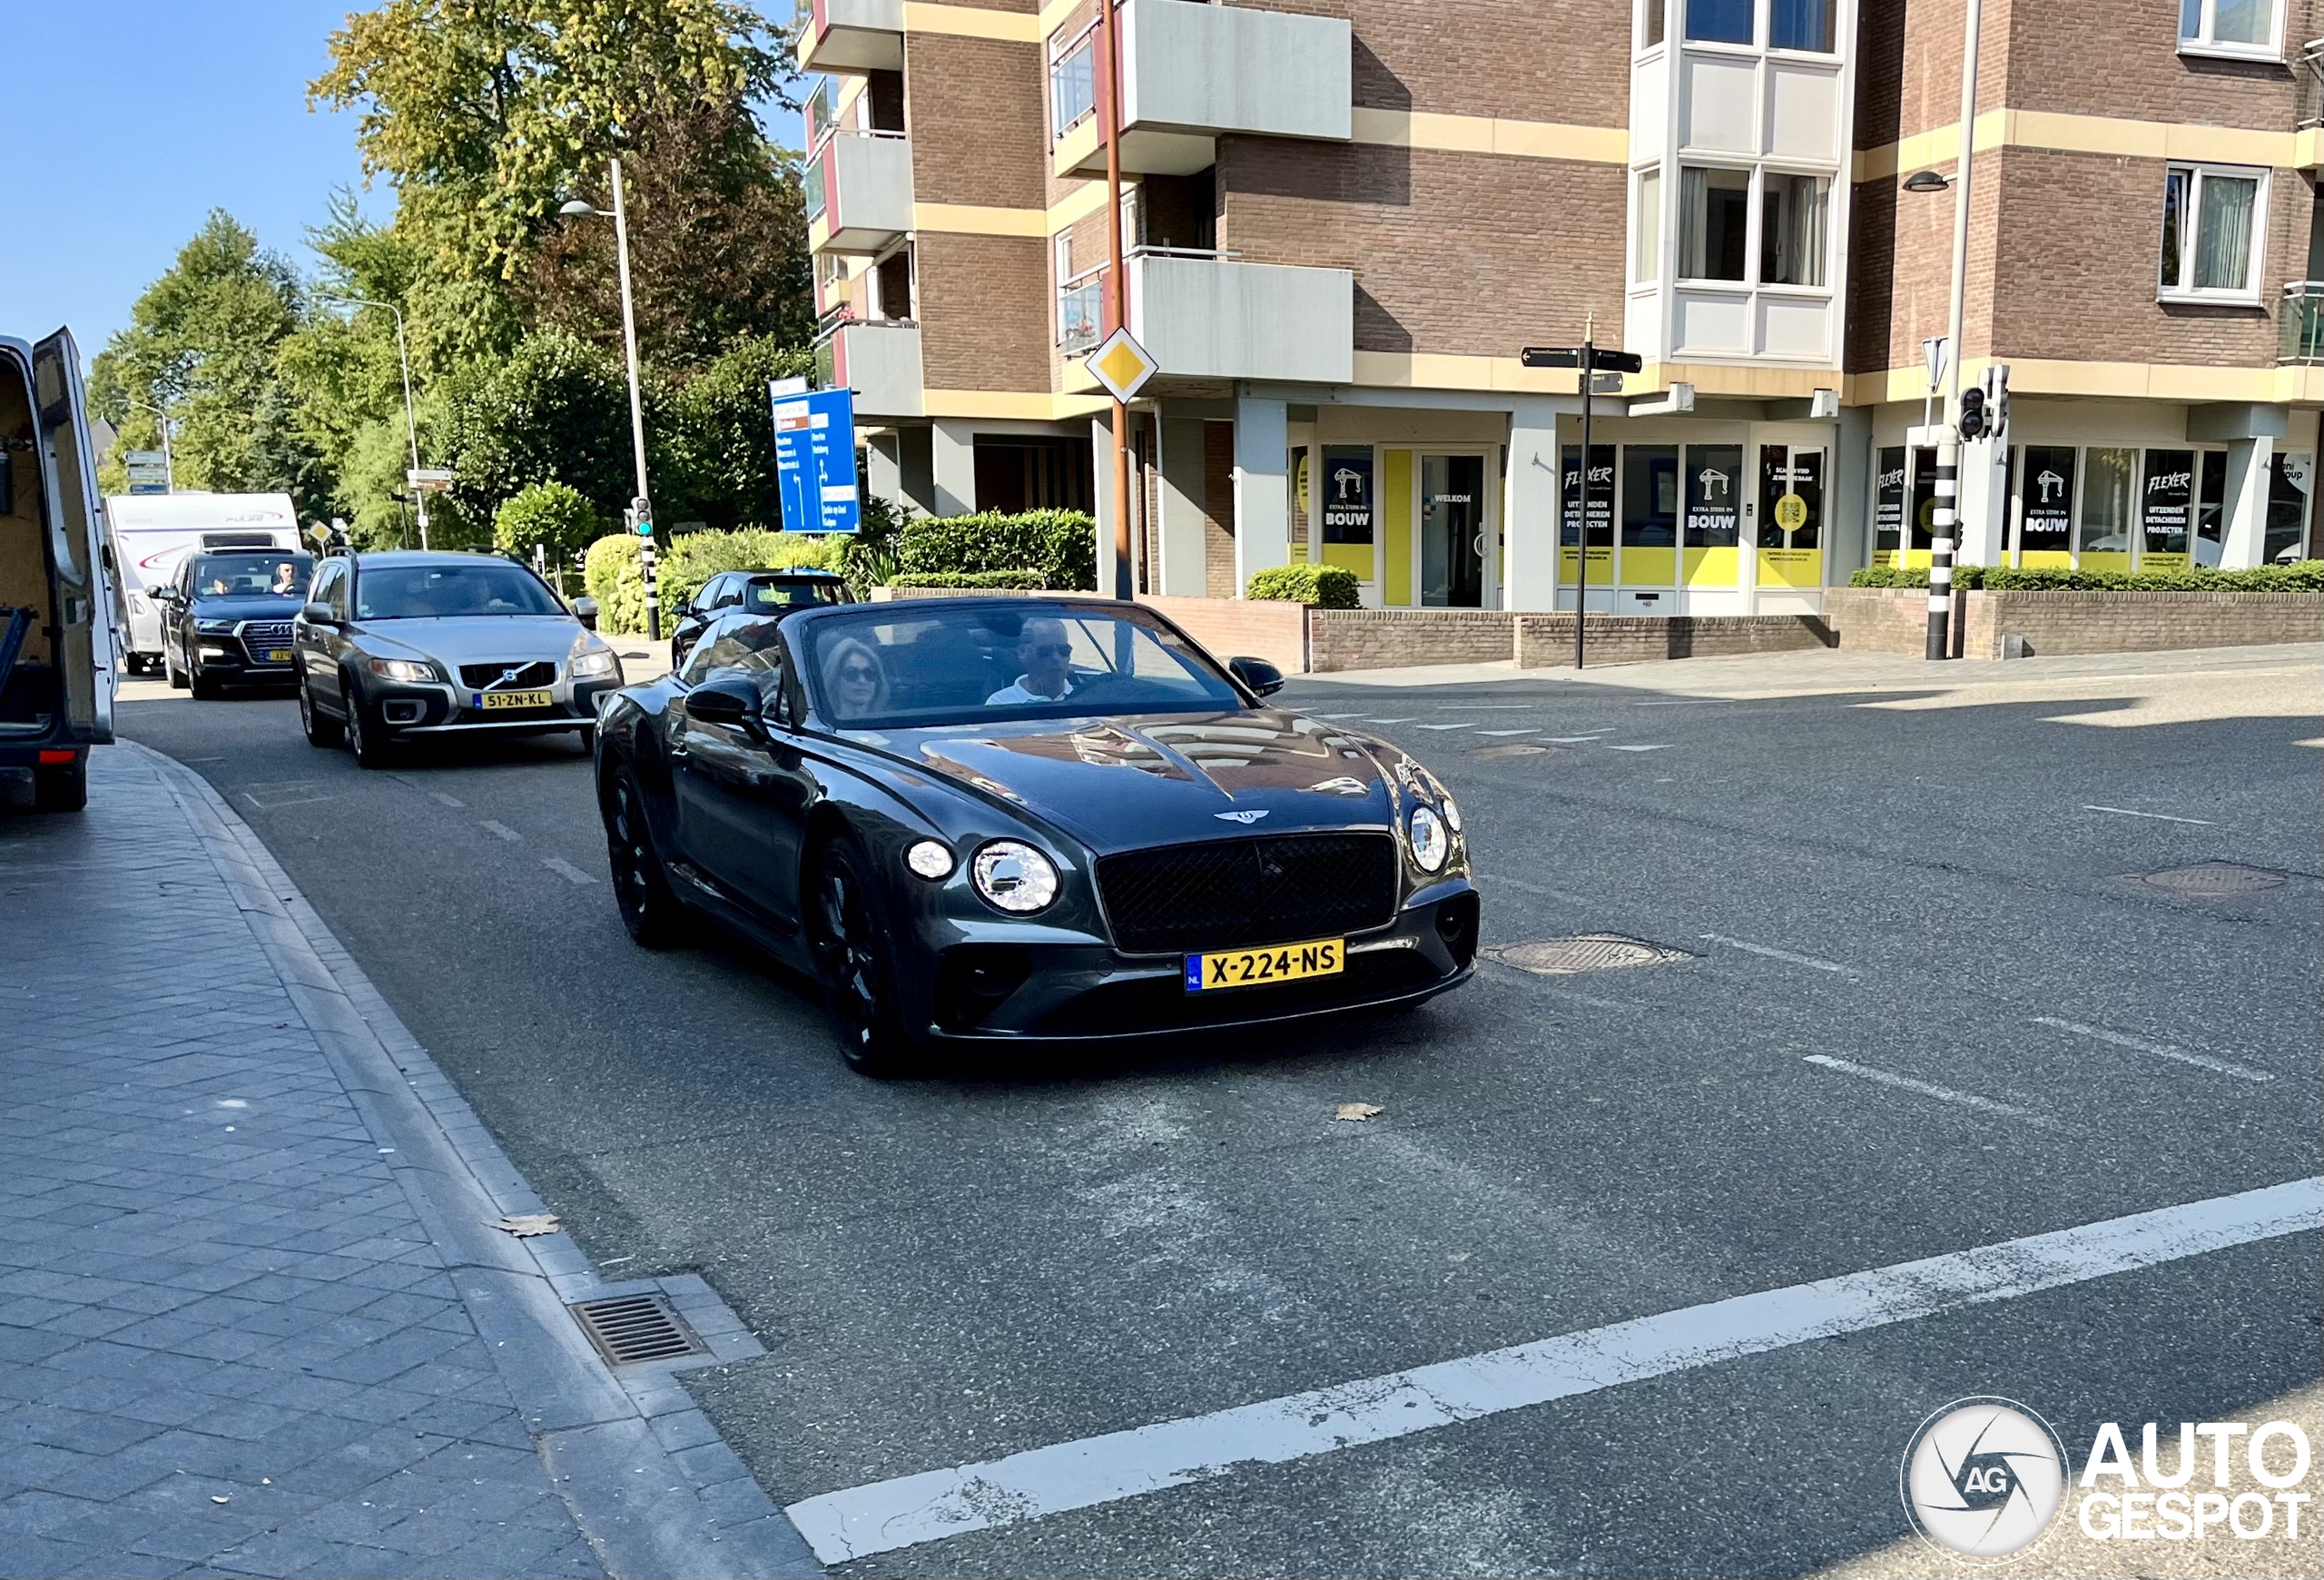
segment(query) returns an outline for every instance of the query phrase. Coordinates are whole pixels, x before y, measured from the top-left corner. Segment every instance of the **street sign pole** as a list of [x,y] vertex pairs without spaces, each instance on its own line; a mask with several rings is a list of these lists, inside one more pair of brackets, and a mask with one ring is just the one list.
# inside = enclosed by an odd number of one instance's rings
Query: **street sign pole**
[[1592,426],[1592,387],[1594,383],[1595,354],[1594,335],[1585,339],[1581,348],[1580,379],[1581,386],[1581,451],[1579,479],[1575,647],[1575,667],[1578,672],[1584,667],[1586,648],[1586,608],[1589,509]]
[[[1128,331],[1119,143],[1120,115],[1120,83],[1117,0],[1099,0],[1105,56],[1106,118],[1104,123],[1108,208],[1108,295],[1114,331]],[[1128,600],[1132,595],[1128,487],[1128,411],[1126,400],[1117,395],[1111,409],[1114,528],[1112,589],[1115,597]]]

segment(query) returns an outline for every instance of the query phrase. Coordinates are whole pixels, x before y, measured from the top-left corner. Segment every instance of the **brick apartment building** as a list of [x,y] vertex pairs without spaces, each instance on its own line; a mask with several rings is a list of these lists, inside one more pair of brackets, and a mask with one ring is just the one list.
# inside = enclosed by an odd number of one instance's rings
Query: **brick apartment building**
[[[1954,171],[1965,16],[1956,0],[1118,0],[1129,326],[1163,368],[1133,408],[1132,537],[1141,591],[1233,597],[1256,568],[1305,559],[1348,567],[1379,607],[1571,607],[1586,535],[1590,607],[1627,614],[1810,613],[1859,566],[1925,561],[1934,455],[1905,448],[1927,385],[1920,341],[1945,331],[1954,198],[1904,190],[1905,175]],[[2010,430],[1963,453],[1965,560],[2093,568],[2254,563],[2317,551],[2311,490],[2324,374],[2324,261],[2316,245],[2320,0],[1986,0],[1980,62],[1964,373],[2011,366]],[[1111,543],[1109,408],[1079,358],[1104,333],[1107,223],[1097,0],[815,0],[801,16],[800,61],[821,78],[809,109],[809,208],[827,380],[853,388],[874,489],[935,514],[1064,503],[1095,509]],[[1574,373],[1521,368],[1521,346],[1579,341],[1587,326],[1646,363],[1604,396],[1585,469]]]

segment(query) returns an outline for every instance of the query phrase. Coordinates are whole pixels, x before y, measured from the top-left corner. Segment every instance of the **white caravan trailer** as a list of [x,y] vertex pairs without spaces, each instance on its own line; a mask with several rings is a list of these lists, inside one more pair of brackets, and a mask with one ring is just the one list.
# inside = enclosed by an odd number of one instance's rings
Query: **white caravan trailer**
[[162,618],[152,590],[169,583],[187,551],[204,548],[300,548],[294,508],[288,494],[183,493],[108,496],[104,504],[122,602],[122,647],[126,667],[132,672],[156,671],[162,667]]

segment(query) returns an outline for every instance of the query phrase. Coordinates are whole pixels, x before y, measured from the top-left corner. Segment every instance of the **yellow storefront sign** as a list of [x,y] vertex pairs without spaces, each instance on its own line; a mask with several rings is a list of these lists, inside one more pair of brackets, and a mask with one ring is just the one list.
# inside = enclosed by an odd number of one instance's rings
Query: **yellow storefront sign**
[[1620,580],[1623,586],[1668,587],[1675,582],[1679,550],[1666,547],[1626,547],[1620,549],[1619,567]]
[[1740,556],[1738,547],[1687,548],[1683,552],[1685,583],[1690,587],[1731,588],[1739,585]]
[[1823,551],[1819,548],[1767,548],[1759,551],[1759,579],[1761,585],[1813,589],[1823,586]]

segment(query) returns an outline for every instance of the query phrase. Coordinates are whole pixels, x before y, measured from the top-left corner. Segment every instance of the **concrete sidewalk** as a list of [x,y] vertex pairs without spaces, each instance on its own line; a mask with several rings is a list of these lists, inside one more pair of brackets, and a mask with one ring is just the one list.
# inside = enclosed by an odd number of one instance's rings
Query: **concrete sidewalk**
[[[487,1225],[545,1208],[246,828],[195,775],[142,747],[124,744],[94,755],[89,810],[80,817],[0,812],[0,1575],[768,1575],[820,1574],[803,1543],[671,1376],[675,1368],[746,1359],[762,1350],[699,1279],[603,1285],[562,1232],[518,1240]],[[604,1295],[660,1292],[704,1339],[708,1354],[615,1368],[600,1359],[565,1305]]]

